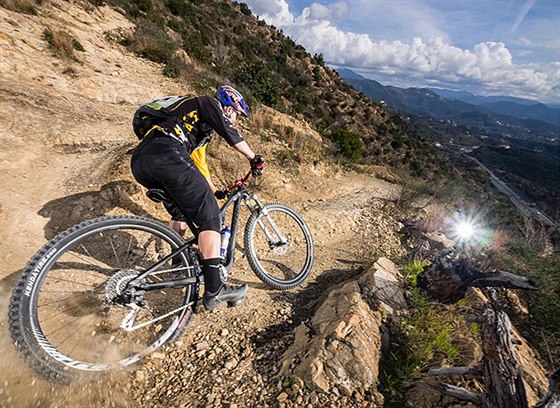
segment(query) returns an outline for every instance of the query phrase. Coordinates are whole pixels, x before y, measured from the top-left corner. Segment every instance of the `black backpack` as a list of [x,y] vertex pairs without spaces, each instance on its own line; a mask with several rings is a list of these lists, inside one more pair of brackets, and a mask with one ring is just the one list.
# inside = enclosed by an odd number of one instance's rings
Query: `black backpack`
[[180,103],[187,98],[183,96],[171,96],[165,98],[152,100],[141,105],[135,113],[132,122],[134,132],[141,141],[151,129],[163,122]]

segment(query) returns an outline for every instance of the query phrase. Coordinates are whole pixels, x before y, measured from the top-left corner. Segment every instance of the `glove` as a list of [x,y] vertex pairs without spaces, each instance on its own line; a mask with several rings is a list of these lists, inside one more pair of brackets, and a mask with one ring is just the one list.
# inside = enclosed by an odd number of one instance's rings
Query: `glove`
[[227,198],[228,195],[226,190],[216,190],[214,193],[215,198],[221,200]]
[[265,161],[264,158],[260,155],[255,155],[255,157],[254,158],[250,160],[251,170],[252,174],[254,177],[261,176],[264,166]]

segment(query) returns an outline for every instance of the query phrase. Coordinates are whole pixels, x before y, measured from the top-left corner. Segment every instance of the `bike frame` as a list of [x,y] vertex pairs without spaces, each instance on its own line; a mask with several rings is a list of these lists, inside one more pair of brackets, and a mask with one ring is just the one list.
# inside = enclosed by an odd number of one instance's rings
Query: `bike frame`
[[[177,287],[184,287],[189,285],[198,284],[204,281],[204,277],[200,272],[200,268],[197,261],[198,255],[195,251],[189,251],[192,246],[197,244],[197,235],[195,237],[187,241],[162,259],[144,271],[127,285],[146,291],[156,290],[164,288]],[[252,195],[245,189],[244,185],[251,174],[250,172],[240,180],[236,180],[233,185],[228,188],[229,196],[226,202],[220,209],[219,217],[222,225],[224,224],[227,211],[233,205],[231,224],[231,235],[225,258],[222,264],[228,273],[233,266],[235,258],[235,251],[236,239],[239,226],[239,219],[241,207],[241,203],[244,202],[251,212],[261,211],[263,206],[256,195]],[[189,262],[196,265],[181,269],[186,269],[193,268],[195,271],[195,275],[184,279],[173,279],[147,283],[143,280],[156,271],[170,260],[177,256],[181,256],[181,254],[186,255]],[[254,206],[249,203],[254,201]],[[273,229],[277,230],[273,223]]]

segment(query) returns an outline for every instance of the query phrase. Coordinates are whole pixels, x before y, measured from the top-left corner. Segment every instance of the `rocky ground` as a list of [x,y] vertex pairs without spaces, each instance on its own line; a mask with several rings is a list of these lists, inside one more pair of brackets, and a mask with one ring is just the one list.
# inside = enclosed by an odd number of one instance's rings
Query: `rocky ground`
[[[295,385],[287,387],[280,373],[281,357],[294,341],[294,328],[310,317],[321,294],[333,284],[344,281],[370,265],[374,253],[390,255],[399,252],[398,223],[388,212],[398,192],[394,186],[370,175],[345,172],[336,167],[318,163],[285,168],[273,157],[281,142],[264,143],[245,126],[247,140],[268,158],[267,173],[258,187],[262,200],[288,203],[301,213],[311,228],[316,244],[316,258],[312,273],[303,286],[286,292],[267,289],[251,271],[243,257],[237,262],[232,280],[249,283],[250,291],[246,303],[234,309],[221,309],[211,313],[200,310],[178,342],[125,373],[93,383],[54,384],[37,375],[16,355],[7,330],[6,317],[10,293],[21,270],[36,250],[57,233],[76,223],[98,215],[116,213],[146,214],[164,219],[164,213],[142,197],[143,193],[133,182],[128,170],[126,151],[136,144],[129,125],[134,108],[141,102],[156,96],[190,92],[188,85],[166,80],[160,73],[161,67],[137,58],[107,39],[107,33],[118,34],[130,29],[130,23],[118,13],[107,8],[85,10],[74,2],[52,1],[37,17],[0,9],[0,167],[2,175],[0,202],[1,230],[0,251],[3,267],[0,273],[0,406],[206,406],[275,406],[287,403],[303,406],[351,406],[350,400],[335,389],[332,394],[298,391]],[[53,56],[42,36],[45,27],[68,30],[84,46],[85,52],[78,53],[80,63],[64,61]],[[212,166],[218,182],[225,183],[246,168],[222,144],[214,146]]]

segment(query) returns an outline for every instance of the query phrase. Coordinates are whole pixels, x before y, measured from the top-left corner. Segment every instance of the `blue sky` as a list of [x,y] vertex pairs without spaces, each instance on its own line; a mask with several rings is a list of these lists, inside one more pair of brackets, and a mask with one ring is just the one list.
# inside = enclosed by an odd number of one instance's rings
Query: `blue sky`
[[458,90],[465,90],[482,95],[509,95],[549,102],[560,103],[560,0],[316,0],[244,0],[255,14],[284,32],[312,53],[322,53],[328,64],[336,68],[347,67],[367,77],[388,85],[404,87],[437,87]]

